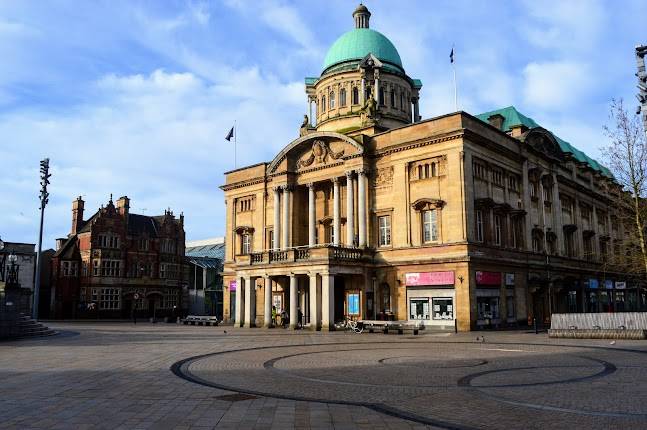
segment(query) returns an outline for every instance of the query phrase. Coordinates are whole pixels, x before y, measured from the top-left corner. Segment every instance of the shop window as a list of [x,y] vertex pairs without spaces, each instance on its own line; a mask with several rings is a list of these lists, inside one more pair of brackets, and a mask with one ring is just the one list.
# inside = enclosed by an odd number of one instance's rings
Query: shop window
[[342,88],[340,91],[339,96],[339,107],[345,107],[346,105],[346,89]]
[[477,297],[477,301],[478,319],[490,319],[490,320],[499,318],[499,297]]
[[432,298],[433,311],[432,315],[434,320],[453,320],[453,298]]
[[422,217],[423,242],[426,243],[438,241],[438,233],[437,214],[437,210],[426,210],[422,212]]
[[352,104],[355,105],[359,104],[359,91],[357,87],[354,87],[352,90]]
[[506,303],[507,319],[515,319],[514,298],[514,296],[507,296],[506,301]]
[[383,283],[381,286],[380,290],[381,300],[381,311],[384,312],[390,311],[391,307],[390,303],[391,303],[390,287],[387,283]]
[[410,305],[409,320],[430,320],[429,303],[429,298],[410,298]]
[[391,245],[391,228],[390,215],[387,215],[378,217],[378,226],[379,230],[378,239],[378,246],[387,246]]

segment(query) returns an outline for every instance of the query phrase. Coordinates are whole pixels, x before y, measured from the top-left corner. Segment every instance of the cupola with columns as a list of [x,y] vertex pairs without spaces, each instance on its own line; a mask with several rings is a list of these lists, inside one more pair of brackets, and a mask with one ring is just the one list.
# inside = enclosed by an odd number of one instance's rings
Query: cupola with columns
[[329,49],[325,58],[322,72],[319,77],[305,78],[308,110],[308,121],[303,121],[302,134],[316,130],[321,131],[336,131],[342,133],[373,126],[379,129],[389,129],[419,121],[419,92],[422,86],[420,80],[410,78],[405,71],[398,51],[389,39],[381,33],[370,28],[369,23],[371,14],[367,7],[360,3],[353,13],[355,28],[340,36]]

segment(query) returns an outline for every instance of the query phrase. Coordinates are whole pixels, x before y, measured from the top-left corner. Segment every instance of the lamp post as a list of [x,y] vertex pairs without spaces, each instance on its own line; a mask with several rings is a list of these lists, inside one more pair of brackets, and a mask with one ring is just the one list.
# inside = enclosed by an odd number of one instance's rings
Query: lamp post
[[48,178],[52,176],[49,172],[49,158],[46,158],[40,162],[41,183],[41,190],[39,198],[41,203],[40,208],[40,225],[36,266],[36,276],[34,288],[34,293],[32,314],[34,321],[38,319],[39,296],[40,284],[41,263],[42,240],[43,232],[44,210],[48,202],[49,193],[47,191],[47,185],[50,183]]

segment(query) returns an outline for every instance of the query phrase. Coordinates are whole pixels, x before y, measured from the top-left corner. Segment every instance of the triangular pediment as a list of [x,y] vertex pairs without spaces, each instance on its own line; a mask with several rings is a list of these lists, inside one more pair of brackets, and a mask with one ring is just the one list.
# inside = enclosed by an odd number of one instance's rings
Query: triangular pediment
[[371,53],[368,53],[360,62],[359,67],[362,68],[380,68],[384,65],[383,64],[376,56]]

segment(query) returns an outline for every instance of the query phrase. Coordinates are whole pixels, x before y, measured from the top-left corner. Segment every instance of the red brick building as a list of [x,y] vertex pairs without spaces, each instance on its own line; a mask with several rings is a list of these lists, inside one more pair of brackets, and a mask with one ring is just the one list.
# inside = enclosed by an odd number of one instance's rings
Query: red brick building
[[128,197],[123,196],[114,204],[111,198],[107,205],[101,208],[88,219],[84,220],[84,201],[79,197],[72,204],[72,230],[66,239],[57,239],[57,250],[52,260],[52,304],[53,316],[60,318],[131,318],[134,306],[138,317],[171,317],[182,309],[183,268],[185,252],[185,238],[183,214],[177,219],[169,209],[161,216],[148,216],[130,213]]

